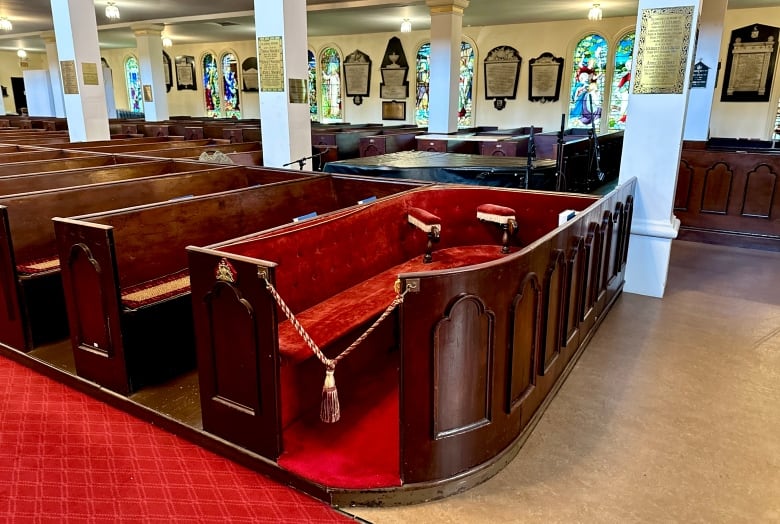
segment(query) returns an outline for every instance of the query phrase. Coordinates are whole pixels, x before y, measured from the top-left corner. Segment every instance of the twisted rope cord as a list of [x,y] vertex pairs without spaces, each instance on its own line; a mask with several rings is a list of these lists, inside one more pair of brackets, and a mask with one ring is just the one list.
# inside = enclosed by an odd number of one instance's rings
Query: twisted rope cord
[[348,347],[333,359],[328,358],[321,350],[297,319],[278,292],[268,279],[264,278],[266,288],[275,300],[295,329],[314,354],[328,370],[333,371],[337,364],[351,353],[362,341],[366,339],[395,308],[403,302],[405,294],[408,292],[409,288],[406,289],[396,297],[375,322],[359,337]]

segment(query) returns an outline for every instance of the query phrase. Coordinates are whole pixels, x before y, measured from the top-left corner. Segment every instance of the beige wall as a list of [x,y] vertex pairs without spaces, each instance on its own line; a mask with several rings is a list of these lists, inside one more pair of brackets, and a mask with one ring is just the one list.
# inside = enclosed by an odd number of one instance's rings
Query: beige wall
[[[20,60],[15,52],[10,52],[4,51],[0,53],[0,85],[6,87],[9,96],[2,98],[6,113],[15,113],[15,103],[11,86],[11,77],[23,77],[23,70],[20,64]],[[28,65],[27,69],[44,69],[47,67],[45,54],[37,53],[29,53],[26,61]]]

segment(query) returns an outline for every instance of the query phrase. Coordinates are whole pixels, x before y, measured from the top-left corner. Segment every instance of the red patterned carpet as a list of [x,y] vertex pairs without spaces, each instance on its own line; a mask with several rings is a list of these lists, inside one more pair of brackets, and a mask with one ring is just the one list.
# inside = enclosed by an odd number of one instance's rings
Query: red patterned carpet
[[0,523],[47,522],[133,523],[238,522],[315,523],[354,522],[321,502],[283,486],[158,428],[69,388],[0,356]]

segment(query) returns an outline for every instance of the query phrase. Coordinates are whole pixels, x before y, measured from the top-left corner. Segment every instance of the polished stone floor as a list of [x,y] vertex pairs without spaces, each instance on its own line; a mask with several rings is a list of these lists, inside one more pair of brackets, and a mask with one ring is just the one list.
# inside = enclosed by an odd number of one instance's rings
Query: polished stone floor
[[715,246],[675,240],[665,297],[661,300],[624,292],[514,461],[495,477],[465,493],[431,503],[391,508],[347,508],[350,513],[375,524],[402,523],[597,523],[672,522],[733,523],[780,522],[780,253]]

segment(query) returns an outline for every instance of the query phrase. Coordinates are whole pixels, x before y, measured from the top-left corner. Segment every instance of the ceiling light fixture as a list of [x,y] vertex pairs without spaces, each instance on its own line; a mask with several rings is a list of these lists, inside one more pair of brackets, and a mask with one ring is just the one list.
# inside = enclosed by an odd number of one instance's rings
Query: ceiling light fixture
[[108,1],[105,9],[105,13],[106,17],[110,20],[118,20],[120,17],[120,13],[119,9],[113,1]]
[[400,30],[403,33],[407,33],[411,32],[412,28],[412,25],[410,19],[406,18],[402,21],[401,25]]
[[17,52],[17,56],[21,59],[23,59],[27,57],[27,54],[25,50],[23,49],[19,49]]
[[162,43],[163,47],[168,48],[172,47],[172,42],[171,38],[167,36],[163,36],[162,39]]
[[10,20],[6,17],[1,17],[0,20],[0,29],[4,30],[5,31],[10,31],[14,28]]
[[602,10],[599,3],[594,3],[590,9],[588,13],[588,19],[592,21],[602,20]]

